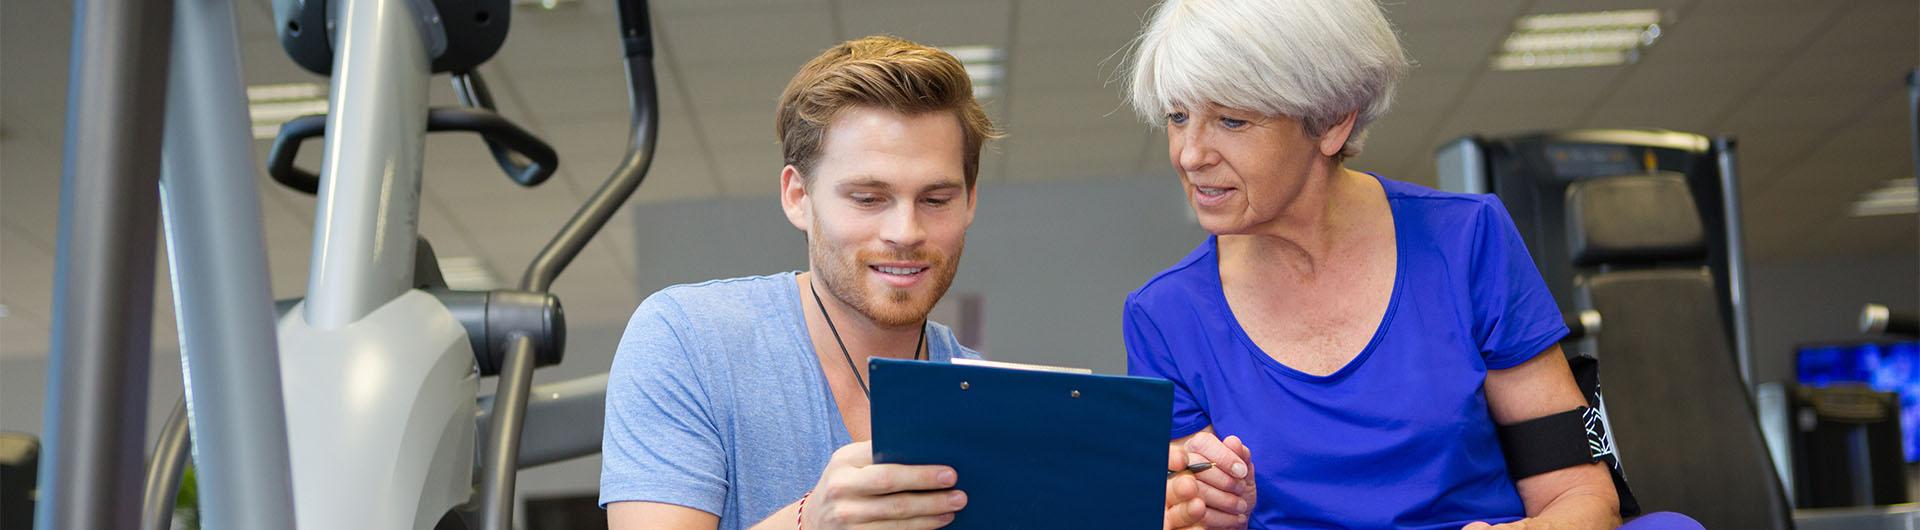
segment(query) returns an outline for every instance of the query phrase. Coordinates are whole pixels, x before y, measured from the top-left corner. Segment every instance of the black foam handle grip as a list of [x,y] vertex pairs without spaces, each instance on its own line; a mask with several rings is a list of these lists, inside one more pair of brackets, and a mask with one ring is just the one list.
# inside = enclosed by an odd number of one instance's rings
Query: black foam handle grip
[[[498,115],[489,111],[463,108],[434,108],[429,110],[426,132],[464,131],[477,133],[486,141],[496,161],[512,180],[523,186],[535,186],[548,180],[557,168],[559,158],[553,148],[527,131]],[[321,178],[315,173],[295,166],[294,161],[302,144],[308,139],[324,136],[326,115],[309,115],[293,119],[283,125],[269,153],[267,167],[270,178],[289,188],[309,194],[316,194]],[[526,165],[514,162],[511,153],[524,157],[529,161]]]
[[626,57],[643,56],[650,59],[655,54],[651,36],[650,15],[646,0],[618,0],[619,24]]
[[[496,160],[509,177],[520,185],[528,187],[539,185],[552,176],[558,165],[558,157],[553,148],[532,134],[493,112],[474,108],[430,108],[427,127],[428,132],[457,131],[476,132],[486,141]],[[501,150],[505,149],[526,158],[530,161],[523,165],[515,162]]]

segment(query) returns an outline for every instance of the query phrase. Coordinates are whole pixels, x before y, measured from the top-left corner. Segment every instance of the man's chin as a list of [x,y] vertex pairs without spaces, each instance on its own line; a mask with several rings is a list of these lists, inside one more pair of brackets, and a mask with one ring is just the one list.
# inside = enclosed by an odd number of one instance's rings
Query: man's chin
[[889,327],[895,327],[915,325],[924,321],[934,305],[924,293],[911,293],[909,298],[903,301],[888,293],[874,298],[867,305],[871,312],[867,316],[877,324]]

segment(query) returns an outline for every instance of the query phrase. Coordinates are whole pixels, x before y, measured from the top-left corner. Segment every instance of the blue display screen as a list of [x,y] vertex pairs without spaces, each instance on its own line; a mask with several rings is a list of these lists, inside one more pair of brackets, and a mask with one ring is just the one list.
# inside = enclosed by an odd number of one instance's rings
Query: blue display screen
[[1900,401],[1900,422],[1903,438],[1903,450],[1906,462],[1920,461],[1920,416],[1920,341],[1810,346],[1798,348],[1796,367],[1798,383],[1807,386],[1818,387],[1836,383],[1864,383],[1877,390],[1898,393]]

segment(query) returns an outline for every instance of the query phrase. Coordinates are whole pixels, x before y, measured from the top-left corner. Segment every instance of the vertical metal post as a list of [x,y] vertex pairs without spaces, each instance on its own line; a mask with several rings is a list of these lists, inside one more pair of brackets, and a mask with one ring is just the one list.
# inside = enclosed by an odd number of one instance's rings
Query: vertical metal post
[[1734,332],[1734,347],[1742,380],[1748,392],[1752,393],[1753,383],[1750,318],[1746,292],[1746,269],[1740,192],[1735,157],[1737,142],[1730,136],[1717,136],[1712,141],[1723,199],[1724,222],[1726,226],[1728,280]]
[[411,288],[416,246],[421,172],[427,112],[430,57],[417,13],[409,0],[336,0],[335,54],[326,130],[349,132],[327,135],[316,210],[315,237],[303,317],[316,329],[337,329],[354,322]]
[[273,306],[248,114],[232,0],[177,0],[168,91],[162,199],[184,366],[202,520],[208,528],[293,528],[292,488]]
[[155,265],[159,167],[168,57],[164,51],[171,31],[172,2],[129,0],[75,0],[68,92],[49,370],[51,378],[44,411],[47,452],[40,470],[36,528],[43,530],[132,529],[139,524]]

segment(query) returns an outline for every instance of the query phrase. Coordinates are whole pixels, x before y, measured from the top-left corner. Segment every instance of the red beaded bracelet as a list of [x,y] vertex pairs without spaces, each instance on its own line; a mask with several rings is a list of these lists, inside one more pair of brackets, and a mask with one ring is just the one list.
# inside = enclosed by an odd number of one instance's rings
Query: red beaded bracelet
[[798,504],[796,523],[796,530],[802,530],[804,527],[804,510],[806,501],[811,495],[812,491],[810,490],[803,495]]

